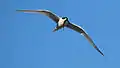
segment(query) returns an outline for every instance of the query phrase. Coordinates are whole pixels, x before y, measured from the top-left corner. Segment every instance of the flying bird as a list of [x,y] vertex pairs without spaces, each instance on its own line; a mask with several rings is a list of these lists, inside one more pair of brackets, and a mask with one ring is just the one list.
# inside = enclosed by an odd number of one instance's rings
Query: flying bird
[[93,41],[88,35],[83,28],[77,25],[70,22],[69,21],[67,17],[60,17],[55,14],[52,12],[48,10],[17,10],[15,11],[26,12],[39,13],[40,13],[47,16],[53,20],[55,22],[56,22],[57,25],[53,31],[54,32],[60,29],[65,27],[75,30],[77,32],[78,32],[86,38],[90,43],[100,54],[104,56],[104,55],[98,48]]

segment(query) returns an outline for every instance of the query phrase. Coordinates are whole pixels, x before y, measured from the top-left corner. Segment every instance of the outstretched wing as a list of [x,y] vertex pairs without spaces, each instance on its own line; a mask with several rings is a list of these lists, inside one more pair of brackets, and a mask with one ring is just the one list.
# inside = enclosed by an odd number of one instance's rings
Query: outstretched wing
[[104,55],[98,48],[92,40],[84,30],[83,28],[74,24],[70,23],[69,23],[65,26],[76,31],[80,33],[84,36],[86,37],[86,38],[97,51],[104,56]]
[[26,12],[39,13],[43,14],[47,16],[57,23],[59,21],[59,17],[55,14],[50,11],[46,10],[15,10],[17,11]]

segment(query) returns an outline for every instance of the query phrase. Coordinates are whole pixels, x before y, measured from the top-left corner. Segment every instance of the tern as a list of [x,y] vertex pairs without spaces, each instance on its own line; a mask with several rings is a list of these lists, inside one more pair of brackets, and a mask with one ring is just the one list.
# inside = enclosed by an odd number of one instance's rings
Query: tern
[[98,48],[93,41],[88,35],[83,28],[77,25],[70,22],[69,23],[68,17],[60,17],[58,16],[54,13],[48,10],[17,10],[15,11],[26,12],[39,13],[40,13],[47,16],[53,20],[55,22],[56,22],[57,25],[53,31],[54,32],[60,29],[65,27],[75,30],[75,31],[80,33],[81,35],[85,36],[85,37],[96,50],[103,56],[105,55],[98,49]]

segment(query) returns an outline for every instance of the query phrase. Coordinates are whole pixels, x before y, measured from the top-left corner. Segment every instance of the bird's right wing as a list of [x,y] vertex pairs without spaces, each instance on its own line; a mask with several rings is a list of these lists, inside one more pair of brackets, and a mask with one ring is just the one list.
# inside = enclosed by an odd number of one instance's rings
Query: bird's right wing
[[104,56],[104,55],[98,48],[92,40],[84,30],[83,28],[74,24],[70,23],[69,23],[65,26],[76,31],[80,33],[84,36],[85,36],[85,37],[91,44],[98,52]]
[[37,13],[35,12],[43,14],[47,16],[57,23],[59,21],[59,17],[55,14],[50,11],[46,10],[15,10],[17,11],[24,12],[28,12]]

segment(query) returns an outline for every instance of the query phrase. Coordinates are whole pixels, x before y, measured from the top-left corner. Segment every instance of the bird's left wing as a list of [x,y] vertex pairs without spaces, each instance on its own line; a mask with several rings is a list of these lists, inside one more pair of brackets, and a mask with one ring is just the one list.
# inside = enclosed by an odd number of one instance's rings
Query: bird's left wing
[[17,10],[15,11],[26,12],[39,13],[43,14],[47,16],[57,23],[59,21],[59,17],[55,14],[48,10]]
[[86,38],[97,51],[104,56],[104,55],[98,48],[92,40],[84,30],[83,28],[72,23],[69,23],[65,26],[76,31],[82,34],[82,35],[86,37]]

